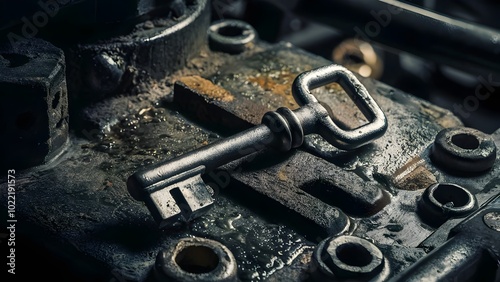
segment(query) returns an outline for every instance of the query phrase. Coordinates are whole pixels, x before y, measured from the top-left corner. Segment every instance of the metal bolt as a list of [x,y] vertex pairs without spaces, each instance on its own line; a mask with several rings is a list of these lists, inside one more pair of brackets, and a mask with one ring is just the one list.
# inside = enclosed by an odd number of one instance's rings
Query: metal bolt
[[332,57],[335,62],[343,65],[350,70],[356,72],[365,77],[369,77],[377,79],[381,77],[383,70],[383,63],[370,43],[365,42],[357,39],[347,39],[339,44],[332,52]]
[[475,129],[465,127],[445,128],[437,134],[435,141],[431,149],[431,157],[432,161],[441,167],[450,171],[450,172],[459,174],[463,177],[463,173],[478,173],[487,171],[492,167],[496,159],[496,146],[491,136]]
[[375,277],[383,269],[385,260],[381,251],[372,243],[364,239],[358,237],[345,235],[343,236],[329,238],[321,242],[317,247],[313,255],[313,274],[316,280],[336,280],[346,278],[355,278],[358,280],[368,280]]
[[477,209],[477,202],[475,196],[465,188],[459,185],[450,183],[436,183],[427,188],[418,202],[418,212],[429,224],[438,226],[443,223],[448,219],[454,217],[462,217]]
[[257,34],[255,30],[252,26],[245,22],[237,20],[224,20],[213,23],[210,27],[208,32],[209,38],[209,42],[211,49],[228,53],[233,54],[241,53],[250,47],[257,37]]

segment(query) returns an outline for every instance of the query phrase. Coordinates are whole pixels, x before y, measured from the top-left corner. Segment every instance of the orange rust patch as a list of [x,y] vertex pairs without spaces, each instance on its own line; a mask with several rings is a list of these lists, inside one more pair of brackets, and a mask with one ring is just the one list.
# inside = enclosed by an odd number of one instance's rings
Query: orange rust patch
[[282,71],[271,73],[264,73],[260,75],[248,78],[249,82],[255,83],[265,90],[281,96],[286,99],[286,102],[288,102],[291,109],[295,109],[299,107],[292,95],[291,91],[291,87],[293,82],[297,75],[297,74],[282,70]]
[[188,87],[194,90],[209,99],[214,100],[226,102],[231,102],[234,100],[234,96],[229,92],[225,89],[219,86],[214,84],[210,81],[199,76],[186,76],[179,78],[179,81],[183,83]]
[[279,174],[277,175],[280,181],[287,181],[288,179],[287,175],[281,170],[277,173]]
[[420,189],[424,189],[437,182],[437,180],[433,174],[425,167],[425,161],[419,157],[416,157],[412,159],[402,167],[400,168],[393,174],[392,179],[393,184],[399,189],[412,191]]

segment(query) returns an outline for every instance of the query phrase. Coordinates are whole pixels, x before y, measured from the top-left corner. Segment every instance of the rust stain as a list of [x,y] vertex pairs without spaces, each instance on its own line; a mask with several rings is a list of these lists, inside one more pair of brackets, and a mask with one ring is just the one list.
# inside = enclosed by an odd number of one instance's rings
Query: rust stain
[[279,70],[281,71],[266,73],[258,74],[257,76],[249,77],[248,79],[250,82],[255,83],[260,86],[263,90],[272,92],[273,93],[282,96],[289,105],[288,106],[292,109],[298,108],[298,105],[292,95],[291,88],[293,82],[297,75],[296,73],[293,73],[286,70]]
[[280,170],[277,175],[279,180],[282,181],[287,181],[288,179],[287,175],[281,170]]
[[462,124],[462,123],[458,121],[459,120],[455,117],[450,115],[447,115],[443,117],[435,121],[444,128],[449,128],[459,126],[463,125]]
[[421,113],[422,113],[433,118],[438,124],[444,128],[449,128],[459,126],[463,125],[462,124],[457,117],[456,117],[449,112],[433,105],[421,104]]
[[[284,69],[280,70],[262,73],[249,77],[248,81],[256,84],[265,91],[271,92],[279,96],[283,99],[284,106],[286,106],[293,110],[299,108],[299,106],[296,102],[293,96],[291,91],[292,85],[295,79],[298,75],[297,73]],[[337,83],[332,83],[325,86],[324,88],[328,90],[328,92],[336,94],[344,92],[343,88]]]
[[230,92],[223,88],[219,86],[214,84],[210,81],[199,76],[186,76],[179,78],[179,81],[183,83],[188,87],[194,90],[209,99],[214,100],[225,102],[231,102],[234,100],[234,96]]
[[392,177],[392,182],[398,189],[414,191],[420,189],[424,189],[437,182],[437,180],[433,174],[425,167],[425,160],[419,157],[415,157],[408,162],[394,173]]

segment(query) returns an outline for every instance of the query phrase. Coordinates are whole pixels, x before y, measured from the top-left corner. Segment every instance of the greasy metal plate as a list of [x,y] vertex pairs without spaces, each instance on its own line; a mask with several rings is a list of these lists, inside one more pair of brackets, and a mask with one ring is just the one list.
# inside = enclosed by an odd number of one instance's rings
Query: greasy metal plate
[[[298,280],[304,277],[312,248],[327,235],[314,220],[309,220],[286,201],[278,201],[266,188],[306,192],[294,182],[302,175],[295,162],[307,162],[314,174],[315,164],[322,172],[331,169],[380,187],[390,198],[390,203],[374,215],[352,216],[348,232],[375,241],[390,259],[395,275],[424,254],[424,249],[418,249],[419,244],[436,230],[424,223],[415,215],[415,201],[425,187],[413,184],[434,181],[460,182],[476,194],[480,204],[498,192],[499,170],[498,160],[492,171],[482,176],[467,178],[447,175],[433,166],[428,157],[428,150],[436,133],[442,128],[458,124],[450,113],[375,81],[361,80],[385,112],[390,124],[385,136],[354,154],[336,150],[320,140],[311,138],[303,149],[284,156],[285,163],[247,162],[241,171],[231,172],[231,180],[225,189],[221,189],[214,208],[206,215],[178,230],[160,231],[141,202],[134,201],[126,192],[125,179],[137,169],[214,141],[219,135],[201,127],[195,116],[179,113],[175,104],[170,103],[155,105],[156,99],[152,98],[140,101],[132,97],[115,98],[115,102],[123,107],[108,107],[106,113],[121,119],[105,136],[93,134],[96,138],[89,141],[75,136],[66,154],[54,162],[39,168],[17,173],[17,210],[19,234],[37,234],[37,243],[48,247],[60,257],[70,257],[76,272],[83,278],[106,280],[112,276],[121,280],[143,281],[153,265],[157,253],[168,241],[185,236],[203,236],[223,242],[236,256],[240,280]],[[300,71],[329,62],[288,46],[269,47],[261,45],[255,54],[249,53],[234,57],[203,51],[188,68],[172,77],[176,78],[193,75],[207,78],[237,97],[234,114],[243,113],[240,118],[256,124],[264,112],[283,105],[293,107],[293,102],[287,95],[287,86]],[[345,104],[346,98],[337,88],[323,88],[326,103],[332,102],[332,109],[345,115],[346,124],[356,114]],[[327,200],[308,195],[310,202],[330,207]],[[2,197],[6,196],[6,183],[2,180]],[[500,145],[500,131],[495,134],[496,145]],[[19,271],[28,271],[26,265],[19,265]],[[226,112],[231,106],[218,105]],[[236,58],[239,63],[232,65]]]

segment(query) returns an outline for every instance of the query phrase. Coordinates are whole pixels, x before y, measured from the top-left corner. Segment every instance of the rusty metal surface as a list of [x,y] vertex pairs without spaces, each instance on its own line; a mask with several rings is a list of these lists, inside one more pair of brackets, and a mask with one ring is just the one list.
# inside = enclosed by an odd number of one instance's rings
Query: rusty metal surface
[[[127,187],[130,193],[135,199],[145,202],[152,215],[162,228],[174,226],[183,220],[191,221],[209,208],[212,203],[210,188],[206,187],[200,176],[212,173],[213,170],[230,162],[263,150],[272,149],[283,152],[300,147],[303,143],[304,137],[310,134],[319,134],[332,145],[347,150],[354,150],[372,142],[383,135],[387,128],[387,120],[383,112],[356,77],[342,66],[332,64],[302,73],[294,80],[292,87],[293,96],[302,106],[293,111],[285,107],[265,113],[262,119],[262,124],[170,160],[159,163],[136,172],[127,179]],[[311,94],[314,89],[337,81],[348,92],[351,99],[370,121],[364,125],[351,130],[341,129],[330,117],[324,106]],[[381,190],[374,193],[361,181],[354,182],[354,190],[346,184],[342,185],[342,193],[311,182],[303,186],[316,187],[315,190],[333,190],[328,192],[343,195],[356,195],[352,197],[347,196],[345,202],[353,204],[357,203],[363,213],[375,213],[381,206]],[[191,84],[199,89],[208,84],[209,95],[219,100],[231,101],[232,95],[199,79]]]
[[[328,236],[341,233],[365,238],[379,247],[389,263],[389,276],[397,275],[445,241],[449,232],[460,220],[451,220],[437,228],[424,224],[416,213],[417,200],[429,183],[440,182],[460,183],[475,195],[480,206],[500,191],[500,169],[498,157],[491,170],[484,174],[471,177],[452,176],[436,167],[430,158],[430,148],[438,131],[461,124],[448,112],[374,80],[359,78],[386,114],[389,124],[387,132],[381,139],[352,153],[336,149],[317,136],[309,139],[302,148],[279,157],[269,152],[233,163],[217,171],[216,178],[225,172],[214,206],[209,213],[187,225],[168,232],[159,231],[144,205],[129,197],[124,180],[136,170],[213,142],[228,133],[221,126],[239,131],[260,121],[264,113],[282,106],[294,107],[288,87],[297,73],[330,63],[288,45],[270,46],[258,43],[253,49],[239,55],[232,56],[203,49],[186,67],[162,82],[161,95],[150,84],[148,94],[132,97],[116,97],[94,108],[96,120],[106,120],[106,115],[116,118],[101,127],[105,133],[90,134],[90,140],[74,135],[65,155],[50,164],[18,173],[17,216],[21,224],[18,232],[26,234],[38,233],[37,242],[48,246],[60,257],[74,257],[78,275],[87,280],[108,281],[112,278],[130,281],[150,280],[157,253],[177,239],[194,236],[213,239],[225,245],[233,254],[238,265],[238,278],[243,281],[299,281],[311,276],[309,265],[314,247]],[[338,122],[344,122],[346,129],[366,122],[337,85],[319,89],[316,94],[319,100],[329,105]],[[174,95],[188,95],[196,99],[197,111],[190,111],[190,99]],[[500,147],[500,130],[492,136],[496,145]],[[228,118],[204,119],[211,114]],[[4,198],[6,182],[2,179],[1,190]]]
[[[303,152],[297,152],[295,158],[288,162],[283,163],[260,170],[251,170],[247,173],[231,173],[235,179],[280,202],[279,195],[285,193],[293,194],[293,188],[307,187],[308,193],[315,194],[324,202],[340,207],[349,214],[359,217],[363,212],[349,210],[353,203],[363,211],[359,196],[366,201],[374,201],[372,205],[364,205],[365,213],[370,210],[378,211],[375,199],[383,199],[384,197],[374,197],[369,191],[381,184],[390,195],[391,203],[378,214],[369,219],[361,217],[359,225],[354,234],[365,234],[383,243],[415,247],[433,232],[433,228],[421,224],[414,211],[416,207],[415,197],[431,184],[448,179],[456,180],[436,169],[430,160],[428,151],[436,135],[442,128],[460,125],[459,121],[450,113],[421,100],[414,99],[406,94],[371,80],[360,78],[386,114],[390,125],[386,134],[372,144],[353,153],[340,150],[330,145],[320,137],[306,138],[305,151],[328,160],[336,166],[321,160],[307,160],[313,157]],[[244,121],[255,124],[259,122],[253,114],[257,112],[262,113],[283,105],[282,97],[292,97],[290,92],[273,92],[262,83],[252,83],[255,76],[261,77],[263,82],[277,80],[276,84],[291,85],[292,81],[283,74],[294,68],[298,72],[329,62],[286,46],[280,46],[249,57],[245,64],[228,65],[211,78],[215,84],[223,87],[235,97],[233,101],[217,104],[218,107]],[[337,86],[333,85],[319,90],[315,93],[319,100],[328,105],[339,121],[345,120],[347,128],[356,126],[365,122],[361,118],[351,119],[358,116],[354,104],[347,103],[349,97]],[[201,92],[195,88],[190,91],[181,90],[177,95],[184,95],[205,97],[207,93]],[[486,183],[495,180],[495,173],[490,173],[482,178]],[[249,97],[251,102],[243,105],[239,102],[238,96]],[[286,202],[292,210],[298,209],[298,202]],[[372,226],[386,227],[386,231],[372,230]],[[293,175],[291,181],[283,181],[284,175]],[[329,173],[319,173],[322,169],[331,172],[332,177],[328,177]],[[276,166],[288,169],[286,174]],[[477,191],[482,190],[481,186],[473,185]],[[342,110],[335,110],[340,104]],[[293,66],[288,62],[297,62]],[[174,102],[177,94],[174,90]],[[318,177],[316,181],[308,179]],[[249,104],[253,108],[245,108]]]

